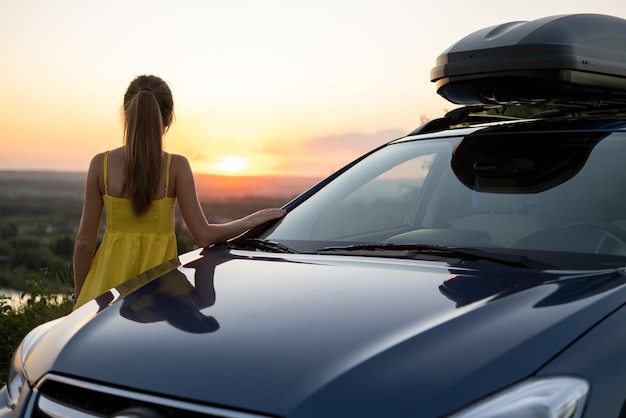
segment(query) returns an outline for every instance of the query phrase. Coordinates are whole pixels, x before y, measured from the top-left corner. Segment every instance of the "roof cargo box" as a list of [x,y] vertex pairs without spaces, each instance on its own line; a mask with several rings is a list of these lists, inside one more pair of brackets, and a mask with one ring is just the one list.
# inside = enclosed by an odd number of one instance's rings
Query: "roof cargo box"
[[574,14],[553,16],[531,21],[520,21],[489,27],[470,34],[442,53],[437,59],[436,65],[431,71],[431,81],[436,82],[437,93],[451,102],[459,104],[527,104],[538,103],[595,106],[599,104],[616,103],[626,104],[626,19],[597,14]]

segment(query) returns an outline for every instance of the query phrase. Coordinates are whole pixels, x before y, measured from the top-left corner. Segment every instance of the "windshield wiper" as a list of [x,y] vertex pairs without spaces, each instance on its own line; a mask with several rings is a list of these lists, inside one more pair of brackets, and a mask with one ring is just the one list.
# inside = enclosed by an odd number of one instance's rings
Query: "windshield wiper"
[[438,259],[442,258],[458,258],[462,261],[486,261],[517,268],[533,268],[542,269],[555,268],[551,264],[531,259],[523,255],[517,255],[497,254],[478,249],[459,247],[451,247],[423,244],[372,243],[374,244],[358,244],[343,246],[326,247],[312,252],[317,254],[330,253],[347,253],[362,252],[362,255],[379,255],[385,257],[408,258],[414,259],[426,256],[432,256]]
[[256,249],[267,252],[278,253],[290,253],[294,254],[298,252],[285,245],[277,242],[262,239],[258,238],[247,238],[243,243],[243,247],[247,246]]

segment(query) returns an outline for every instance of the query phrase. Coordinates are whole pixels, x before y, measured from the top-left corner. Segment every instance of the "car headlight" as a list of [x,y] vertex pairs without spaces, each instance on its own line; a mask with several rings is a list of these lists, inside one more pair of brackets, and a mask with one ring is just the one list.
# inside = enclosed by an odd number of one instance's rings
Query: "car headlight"
[[8,381],[6,385],[8,401],[8,406],[13,409],[17,403],[21,389],[27,381],[27,375],[24,366],[26,359],[34,347],[41,338],[50,329],[62,318],[59,318],[52,321],[40,325],[29,332],[22,341],[15,351],[12,359],[8,377]]
[[564,418],[579,418],[582,414],[587,394],[589,390],[589,384],[583,379],[571,377],[550,377],[531,379],[523,382],[488,398],[454,415],[449,418],[489,418],[493,417],[504,418],[531,418],[555,417]]

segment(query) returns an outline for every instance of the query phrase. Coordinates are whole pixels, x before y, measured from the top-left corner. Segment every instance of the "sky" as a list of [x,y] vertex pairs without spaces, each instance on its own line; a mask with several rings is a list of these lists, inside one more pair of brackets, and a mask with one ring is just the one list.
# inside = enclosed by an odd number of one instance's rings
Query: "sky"
[[438,96],[429,76],[437,56],[461,38],[476,30],[503,23],[571,13],[600,13],[626,18],[625,0],[533,0],[478,3],[465,0],[449,0],[441,3],[416,0],[27,0],[0,0],[0,170],[86,171],[93,154],[122,146],[121,106],[123,94],[131,80],[139,74],[155,74],[167,81],[174,94],[176,120],[165,137],[165,151],[186,155],[196,173],[243,175],[325,176],[378,145],[404,135],[426,121],[457,107]]

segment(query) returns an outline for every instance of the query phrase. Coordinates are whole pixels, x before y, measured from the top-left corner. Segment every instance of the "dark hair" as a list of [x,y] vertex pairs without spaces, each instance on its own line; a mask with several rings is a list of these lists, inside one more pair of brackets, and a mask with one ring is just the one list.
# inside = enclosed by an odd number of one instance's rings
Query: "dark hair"
[[162,137],[170,125],[174,117],[172,93],[167,83],[157,76],[149,75],[140,75],[133,80],[128,87],[124,96],[123,111],[126,173],[125,191],[129,194],[133,211],[137,216],[145,213],[149,208],[160,178],[163,148]]

